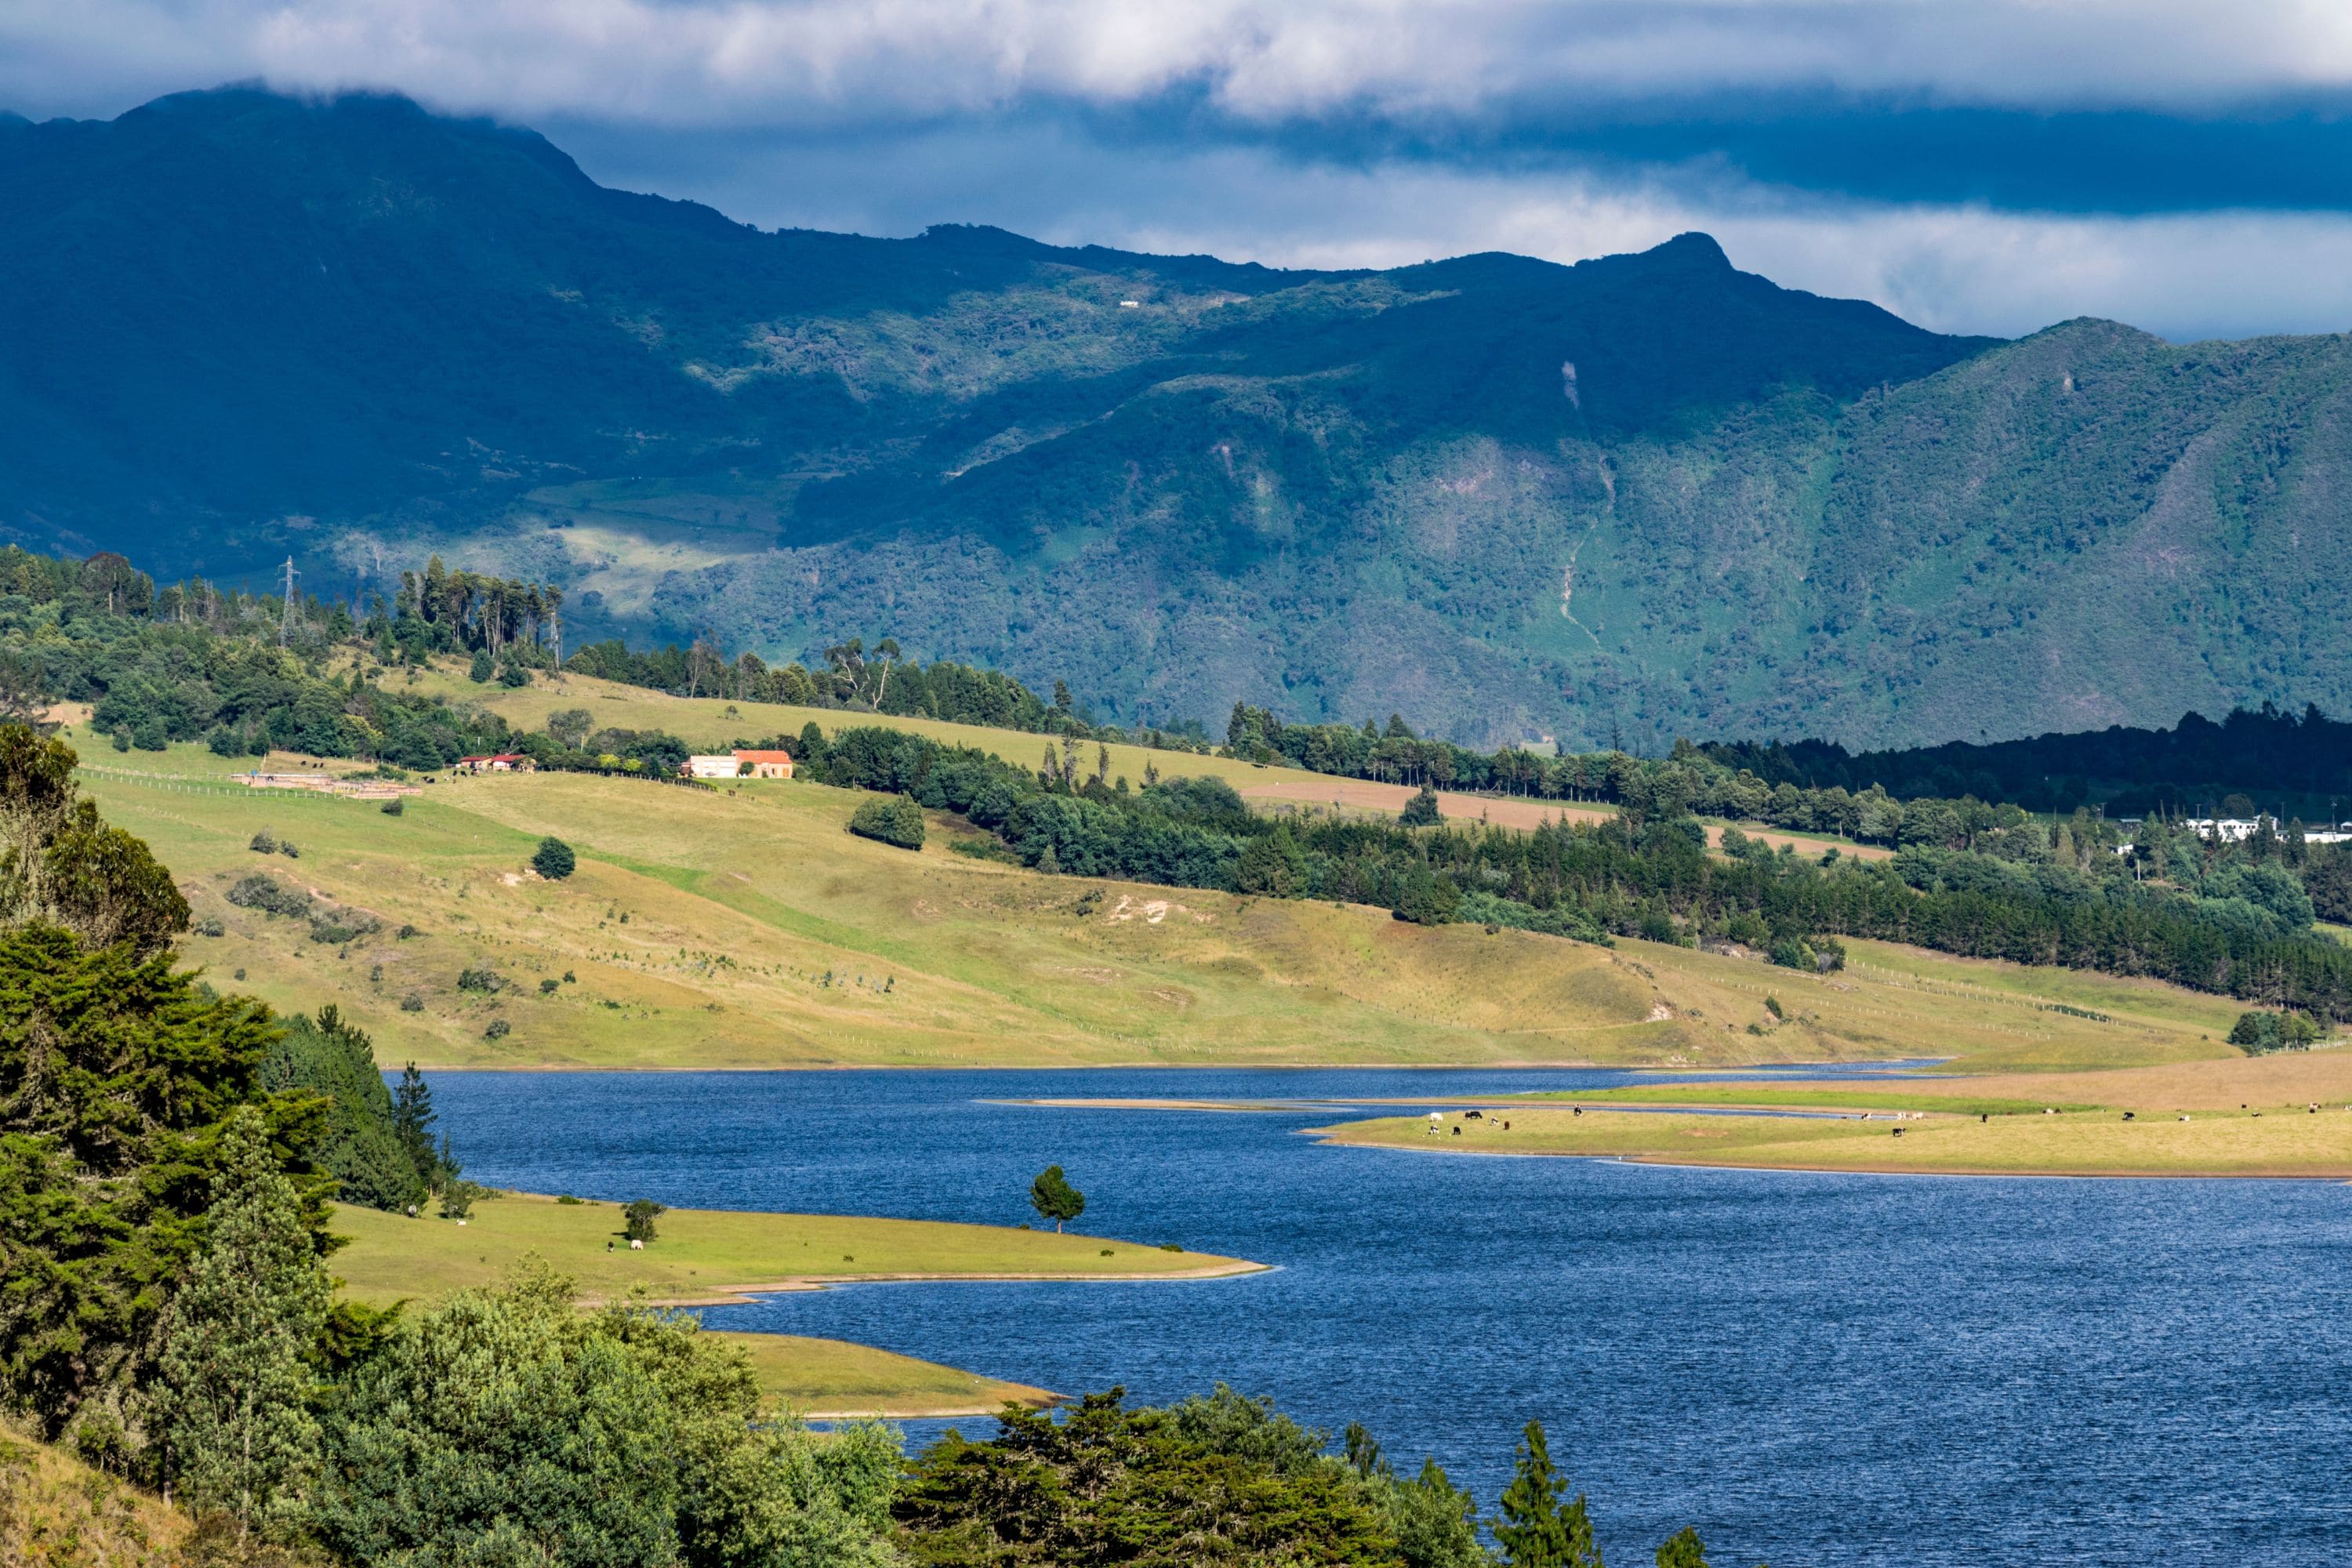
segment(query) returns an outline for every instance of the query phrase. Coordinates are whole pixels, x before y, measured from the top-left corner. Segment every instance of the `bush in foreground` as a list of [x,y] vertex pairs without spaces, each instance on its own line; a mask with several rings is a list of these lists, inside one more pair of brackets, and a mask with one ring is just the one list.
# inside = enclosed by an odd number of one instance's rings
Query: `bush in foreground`
[[892,1560],[884,1541],[898,1450],[884,1428],[856,1425],[820,1439],[795,1423],[761,1422],[756,1380],[740,1352],[702,1333],[690,1317],[636,1307],[578,1312],[570,1282],[539,1267],[498,1289],[467,1291],[404,1321],[352,1373],[325,1419],[327,1466],[315,1512],[325,1544],[349,1562],[672,1563],[689,1568],[877,1568]]

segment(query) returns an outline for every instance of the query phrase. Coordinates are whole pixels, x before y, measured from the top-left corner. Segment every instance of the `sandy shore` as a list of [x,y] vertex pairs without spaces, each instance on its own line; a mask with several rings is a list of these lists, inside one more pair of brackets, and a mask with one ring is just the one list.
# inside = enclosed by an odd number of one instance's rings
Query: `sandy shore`
[[[885,1282],[954,1283],[996,1281],[1023,1281],[1128,1284],[1170,1280],[1192,1280],[1234,1277],[1269,1270],[1271,1265],[1240,1260],[1187,1269],[1132,1273],[1003,1272],[954,1273],[910,1271],[785,1277],[773,1280],[715,1288],[705,1293],[648,1298],[648,1304],[669,1308],[742,1305],[766,1295],[820,1290],[841,1285]],[[602,1304],[603,1298],[583,1297],[591,1304]]]

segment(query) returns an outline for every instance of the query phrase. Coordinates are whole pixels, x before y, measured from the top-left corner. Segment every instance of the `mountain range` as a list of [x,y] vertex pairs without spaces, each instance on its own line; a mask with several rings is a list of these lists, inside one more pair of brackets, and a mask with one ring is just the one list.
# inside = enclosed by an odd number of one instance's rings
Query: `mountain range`
[[573,637],[711,637],[780,659],[857,634],[1073,687],[1108,721],[1212,723],[1239,699],[1303,720],[1406,716],[1471,744],[1549,733],[1570,746],[1808,735],[1873,748],[2152,722],[2267,702],[2351,711],[2352,344],[2339,335],[2176,345],[2116,323],[2078,319],[2014,342],[1933,334],[1866,303],[1818,298],[1738,270],[1705,235],[1572,266],[1488,254],[1378,271],[1308,271],[1042,244],[991,228],[943,225],[908,240],[751,228],[697,205],[602,188],[540,135],[375,95],[305,100],[234,88],[168,97],[109,121],[0,122],[0,531],[29,547],[121,550],[154,572],[263,585],[289,552],[316,595],[383,592],[426,557],[563,585]]

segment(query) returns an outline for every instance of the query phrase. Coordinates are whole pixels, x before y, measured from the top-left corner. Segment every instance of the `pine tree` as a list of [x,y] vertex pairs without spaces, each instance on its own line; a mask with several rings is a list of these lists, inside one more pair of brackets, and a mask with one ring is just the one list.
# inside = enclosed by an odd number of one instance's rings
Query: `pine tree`
[[294,1186],[278,1166],[259,1111],[248,1107],[234,1114],[223,1132],[223,1158],[206,1222],[210,1235],[164,1316],[160,1384],[154,1394],[155,1426],[163,1446],[165,1474],[191,1510],[227,1512],[246,1530],[273,1533],[294,1522],[319,1468],[320,1428],[308,1409],[311,1380],[306,1364],[329,1315],[330,1284]]
[[431,1130],[437,1118],[432,1105],[431,1090],[414,1062],[406,1063],[394,1095],[394,1126],[398,1141],[415,1166],[418,1181],[428,1188],[437,1185],[437,1163]]
[[1500,1515],[1492,1531],[1511,1568],[1602,1568],[1582,1494],[1563,1506],[1566,1480],[1551,1465],[1545,1434],[1539,1422],[1530,1422],[1525,1430],[1515,1479],[1500,1498]]
[[1705,1559],[1703,1543],[1694,1528],[1685,1527],[1660,1546],[1655,1556],[1656,1568],[1709,1568]]

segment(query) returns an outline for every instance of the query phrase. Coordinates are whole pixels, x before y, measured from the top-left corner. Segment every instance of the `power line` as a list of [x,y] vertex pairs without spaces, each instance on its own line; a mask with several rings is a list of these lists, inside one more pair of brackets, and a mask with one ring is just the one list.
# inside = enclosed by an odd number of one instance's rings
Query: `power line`
[[289,555],[284,563],[284,586],[280,623],[278,640],[281,647],[288,645],[296,621],[297,603],[295,595],[295,581],[299,574]]

